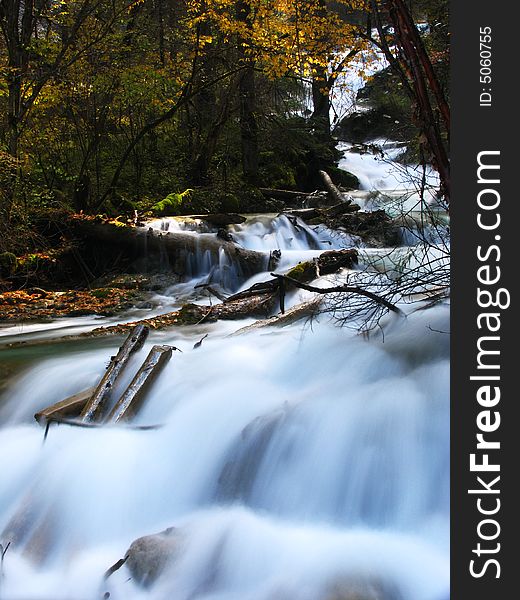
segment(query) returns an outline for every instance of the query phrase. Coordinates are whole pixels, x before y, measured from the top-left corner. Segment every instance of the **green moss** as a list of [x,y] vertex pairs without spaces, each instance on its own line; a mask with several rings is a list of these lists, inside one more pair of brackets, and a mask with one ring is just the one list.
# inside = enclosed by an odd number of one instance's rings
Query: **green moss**
[[204,313],[200,307],[193,304],[189,303],[182,306],[180,310],[178,311],[179,323],[183,325],[193,325],[199,323],[203,317]]
[[158,216],[176,216],[182,214],[182,206],[188,201],[193,190],[188,189],[181,193],[171,193],[159,202],[152,206],[152,211]]
[[355,189],[359,189],[360,182],[356,175],[344,170],[337,167],[329,167],[329,174],[333,182],[338,186],[340,186],[349,190]]
[[287,276],[298,281],[302,282],[307,281],[312,278],[315,271],[315,267],[313,263],[309,262],[302,262],[297,265],[290,270],[287,274]]

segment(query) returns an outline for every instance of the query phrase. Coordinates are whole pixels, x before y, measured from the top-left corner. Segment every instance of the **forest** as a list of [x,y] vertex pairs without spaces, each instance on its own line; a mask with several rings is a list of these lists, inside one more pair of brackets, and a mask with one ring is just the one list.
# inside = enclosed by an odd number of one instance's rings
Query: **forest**
[[448,0],[0,0],[0,446],[6,459],[0,484],[0,599],[13,600],[151,599],[159,600],[448,600],[449,590],[450,29]]
[[[121,219],[149,213],[161,215],[262,211],[281,208],[259,191],[266,188],[309,192],[322,187],[318,171],[325,168],[339,186],[356,187],[356,179],[338,169],[331,111],[332,96],[342,92],[341,74],[359,57],[358,72],[367,78],[373,49],[379,47],[391,61],[390,92],[378,100],[381,109],[399,117],[407,141],[414,139],[415,159],[435,165],[447,194],[449,190],[447,137],[449,132],[448,81],[449,61],[446,2],[442,0],[405,2],[247,1],[101,1],[68,2],[3,0],[1,4],[0,168],[2,276],[16,275],[15,288],[34,270],[38,254],[41,263],[67,252],[74,236],[65,234],[68,243],[58,241],[53,221],[62,227],[63,213],[104,214]],[[427,25],[429,33],[412,44],[405,44],[413,18]],[[403,41],[395,52],[395,23],[402,31]]]

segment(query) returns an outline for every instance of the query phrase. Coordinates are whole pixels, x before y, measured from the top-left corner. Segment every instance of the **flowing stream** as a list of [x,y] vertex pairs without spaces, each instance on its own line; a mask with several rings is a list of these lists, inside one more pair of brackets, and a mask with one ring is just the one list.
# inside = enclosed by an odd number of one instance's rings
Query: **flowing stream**
[[[151,334],[139,356],[134,357],[114,396],[124,388],[152,343],[168,343],[179,348],[151,391],[135,424],[161,426],[144,432],[119,426],[87,429],[53,425],[45,442],[33,415],[37,410],[96,383],[120,340],[86,340],[78,344],[50,346],[39,352],[17,351],[25,369],[11,380],[0,401],[0,528],[5,553],[0,584],[0,598],[7,600],[77,600],[102,598],[108,592],[113,599],[188,600],[447,600],[449,591],[449,308],[442,304],[428,310],[411,312],[406,319],[385,317],[383,334],[364,339],[349,329],[337,327],[325,314],[311,324],[302,321],[283,328],[267,328],[229,336],[252,320],[183,327]],[[260,215],[230,229],[235,241],[247,249],[282,252],[280,271],[331,248],[362,245],[359,240],[274,215]],[[183,540],[176,558],[150,590],[139,587],[124,566],[104,583],[103,572],[123,556],[134,538],[175,527]],[[245,288],[269,274],[241,282],[234,266],[221,257],[217,264],[202,252],[192,257],[190,276],[162,293],[174,306],[195,295],[194,286],[210,278],[228,292]],[[366,209],[396,200],[400,186],[392,182],[390,195],[372,194],[388,165],[350,154],[344,161],[356,161],[365,190],[356,195],[366,201]],[[20,330],[12,326],[3,332],[6,341],[89,329],[93,320],[79,318]],[[170,219],[149,224],[160,229],[176,228],[188,235],[216,235],[200,232],[200,223]],[[309,297],[309,292],[297,292],[288,301],[294,304]],[[361,263],[378,252],[361,249]],[[209,335],[198,349],[192,347],[205,334]]]

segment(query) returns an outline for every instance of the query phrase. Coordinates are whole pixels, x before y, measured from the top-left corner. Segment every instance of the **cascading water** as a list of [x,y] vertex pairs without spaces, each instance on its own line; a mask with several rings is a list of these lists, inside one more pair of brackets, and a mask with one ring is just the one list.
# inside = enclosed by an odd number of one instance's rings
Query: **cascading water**
[[[4,464],[0,492],[3,530],[27,518],[23,535],[6,559],[3,593],[6,598],[96,598],[104,570],[123,554],[133,538],[173,525],[183,529],[187,542],[182,558],[149,593],[151,598],[327,598],[327,587],[362,576],[398,590],[399,598],[441,600],[448,586],[448,384],[447,337],[440,333],[447,319],[446,308],[413,317],[406,323],[395,323],[384,343],[367,343],[323,323],[311,334],[296,326],[284,331],[226,338],[227,329],[213,331],[200,350],[188,352],[200,332],[156,336],[153,341],[172,343],[185,350],[168,365],[137,422],[164,425],[159,430],[140,432],[115,427],[92,431],[61,427],[52,429],[44,445],[40,428],[30,423],[34,411],[96,381],[105,356],[87,346],[74,356],[53,358],[35,367],[12,387],[4,407],[5,425],[0,436]],[[138,597],[142,592],[123,577],[114,577],[110,589],[114,598]],[[65,377],[72,369],[80,375],[74,382]],[[204,582],[212,571],[213,581]]]
[[[301,323],[278,329],[260,329],[229,337],[245,323],[205,324],[152,333],[143,352],[156,342],[179,348],[150,393],[136,424],[161,426],[146,432],[121,426],[87,429],[52,427],[46,440],[32,416],[37,410],[96,383],[109,357],[117,352],[116,342],[85,341],[68,349],[58,346],[48,358],[33,357],[26,371],[13,380],[0,400],[2,475],[0,481],[0,544],[9,543],[0,577],[0,598],[8,600],[77,600],[101,598],[107,592],[112,599],[187,600],[447,600],[449,587],[449,367],[448,308],[442,303],[435,308],[411,313],[407,318],[385,317],[383,335],[364,340],[350,331],[333,326],[324,315],[310,327]],[[281,250],[280,271],[327,250],[360,243],[285,216],[256,216],[229,229],[237,245],[266,253]],[[176,557],[153,586],[145,590],[122,568],[105,582],[102,574],[123,555],[133,539],[171,527],[180,533]],[[188,260],[183,291],[213,280],[230,292],[267,277],[267,272],[245,282],[224,252],[213,258],[201,244]],[[198,237],[218,235],[198,222],[167,219],[147,225]],[[362,260],[375,266],[375,255],[387,275],[393,263],[383,251],[363,250]],[[366,193],[380,175],[367,173]],[[115,395],[130,382],[128,373],[114,391]],[[207,333],[203,346],[193,350],[194,343]],[[128,372],[137,369],[138,357],[133,359]]]

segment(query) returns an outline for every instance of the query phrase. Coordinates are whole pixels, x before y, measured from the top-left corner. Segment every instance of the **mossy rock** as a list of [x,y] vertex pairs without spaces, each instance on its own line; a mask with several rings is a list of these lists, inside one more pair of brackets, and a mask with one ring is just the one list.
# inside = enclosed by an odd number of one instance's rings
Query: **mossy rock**
[[191,303],[189,303],[182,306],[180,310],[177,312],[178,318],[178,323],[182,325],[193,325],[198,324],[205,315],[205,310],[201,307]]
[[297,265],[290,270],[287,274],[287,276],[300,282],[306,282],[313,279],[316,274],[316,267],[314,263],[310,262],[302,262]]
[[105,299],[109,297],[111,295],[112,291],[111,289],[103,288],[99,288],[91,291],[91,295],[99,299]]
[[337,167],[330,167],[328,172],[334,184],[348,190],[355,190],[359,189],[360,182],[357,176],[352,173]]

